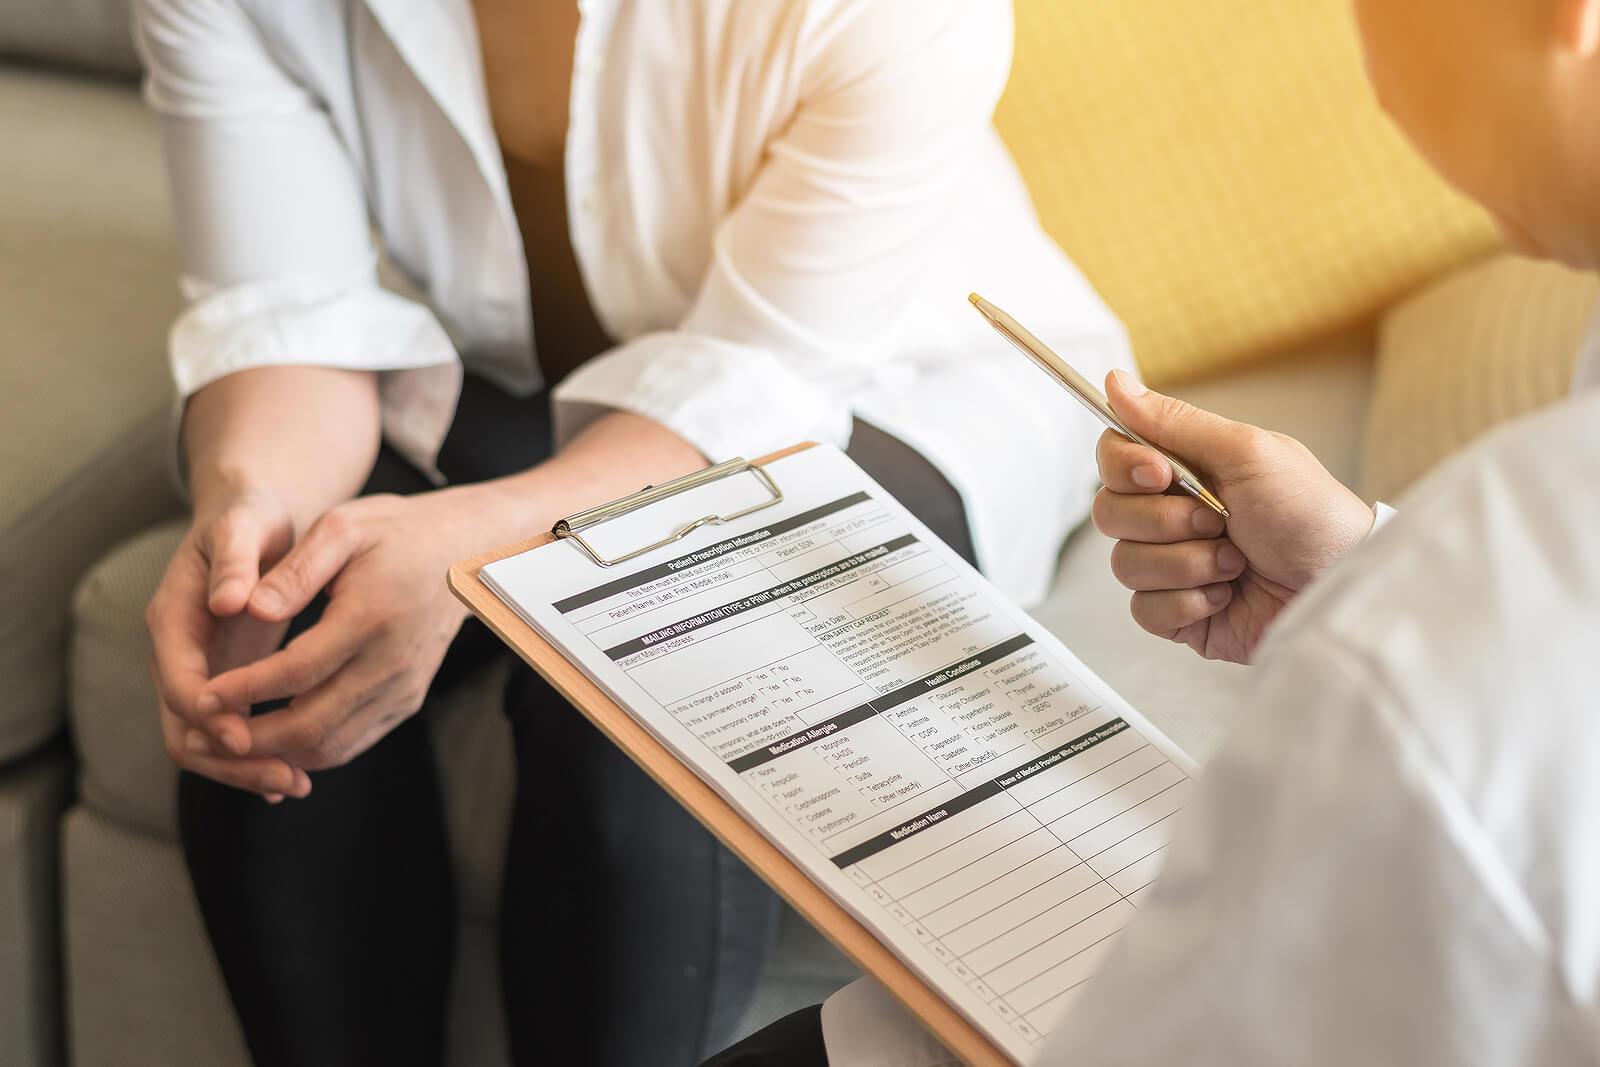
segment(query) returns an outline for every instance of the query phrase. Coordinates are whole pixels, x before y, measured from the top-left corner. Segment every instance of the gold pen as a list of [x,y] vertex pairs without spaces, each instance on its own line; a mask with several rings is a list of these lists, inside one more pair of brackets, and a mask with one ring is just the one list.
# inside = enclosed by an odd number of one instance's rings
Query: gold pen
[[1228,511],[1222,502],[1184,463],[1125,426],[1115,414],[1102,392],[1009,315],[976,293],[971,293],[968,298],[991,325],[1037,366],[1069,391],[1097,418],[1109,428],[1132,441],[1157,451],[1171,464],[1177,485],[1204,503],[1224,519],[1228,518]]

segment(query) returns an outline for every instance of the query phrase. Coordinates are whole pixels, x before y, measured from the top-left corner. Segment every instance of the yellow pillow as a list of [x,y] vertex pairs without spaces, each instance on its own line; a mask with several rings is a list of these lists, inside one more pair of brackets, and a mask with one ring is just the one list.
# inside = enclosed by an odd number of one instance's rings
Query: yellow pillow
[[1128,325],[1144,372],[1158,383],[1232,366],[1371,318],[1382,307],[1441,271],[1491,247],[1494,235],[1485,217],[1435,179],[1376,107],[1364,78],[1347,0],[1016,0],[1017,47],[1013,77],[996,117],[1052,234]]
[[1575,360],[1600,296],[1600,279],[1555,265],[1502,254],[1448,277],[1394,309],[1381,323],[1372,399],[1368,414],[1360,491],[1365,498],[1389,500],[1436,463],[1491,427],[1567,395]]

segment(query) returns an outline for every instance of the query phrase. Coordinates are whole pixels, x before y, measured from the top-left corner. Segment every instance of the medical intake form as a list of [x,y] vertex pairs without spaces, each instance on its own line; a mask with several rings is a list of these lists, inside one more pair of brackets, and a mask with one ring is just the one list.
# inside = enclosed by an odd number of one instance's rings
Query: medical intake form
[[[814,446],[767,466],[786,499],[735,524],[707,528],[625,565],[603,570],[567,540],[485,566],[482,576],[495,591],[1015,1060],[1026,1064],[1138,908],[1191,786],[1192,763],[1033,620],[1010,603],[836,449]],[[751,475],[702,487],[606,524],[602,551],[651,542],[686,519],[746,507],[764,492]]]

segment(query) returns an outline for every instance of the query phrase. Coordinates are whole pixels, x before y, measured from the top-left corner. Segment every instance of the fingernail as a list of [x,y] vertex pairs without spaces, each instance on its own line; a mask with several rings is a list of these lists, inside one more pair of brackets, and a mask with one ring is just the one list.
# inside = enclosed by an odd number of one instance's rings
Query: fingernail
[[220,698],[214,693],[208,691],[200,694],[196,701],[196,712],[203,715],[215,714],[221,707]]
[[1226,584],[1216,584],[1206,588],[1205,595],[1208,602],[1215,607],[1219,607],[1231,598],[1231,590]]
[[1142,396],[1148,391],[1146,386],[1131,374],[1119,369],[1113,372],[1120,387],[1130,396]]
[[1232,574],[1242,569],[1245,562],[1243,555],[1233,544],[1225,542],[1217,549],[1216,562],[1219,571],[1223,573]]
[[277,805],[282,803],[284,799],[284,794],[264,794],[264,801],[270,805]]
[[1225,525],[1221,517],[1209,508],[1196,506],[1191,514],[1191,524],[1194,531],[1201,536],[1212,537],[1220,535],[1225,530]]
[[211,747],[203,734],[196,730],[187,730],[184,737],[184,743],[186,750],[193,754],[200,755],[208,755],[211,751]]
[[269,614],[276,614],[283,606],[283,597],[269,586],[259,584],[252,594],[251,600],[257,610]]
[[1162,487],[1166,480],[1166,472],[1161,468],[1152,464],[1142,464],[1133,469],[1131,476],[1136,485],[1144,488],[1153,489]]

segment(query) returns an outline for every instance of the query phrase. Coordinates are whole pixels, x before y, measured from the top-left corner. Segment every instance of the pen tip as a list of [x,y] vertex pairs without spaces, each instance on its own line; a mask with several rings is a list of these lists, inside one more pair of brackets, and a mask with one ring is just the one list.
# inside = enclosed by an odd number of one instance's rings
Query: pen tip
[[975,292],[970,292],[968,297],[969,301],[973,306],[981,308],[983,298]]

